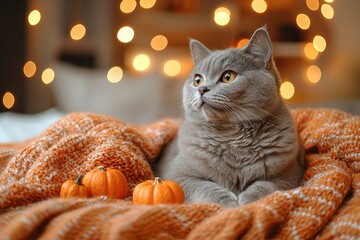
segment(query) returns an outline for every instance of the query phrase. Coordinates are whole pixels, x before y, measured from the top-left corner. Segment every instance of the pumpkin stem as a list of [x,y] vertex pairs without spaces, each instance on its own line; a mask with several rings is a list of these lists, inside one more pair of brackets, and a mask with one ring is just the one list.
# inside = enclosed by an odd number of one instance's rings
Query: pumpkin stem
[[162,179],[159,177],[155,177],[154,184],[154,185],[162,183]]
[[101,170],[106,171],[106,168],[103,166],[99,166],[98,169]]
[[81,185],[82,183],[82,181],[83,175],[81,174],[80,173],[75,181],[76,184]]

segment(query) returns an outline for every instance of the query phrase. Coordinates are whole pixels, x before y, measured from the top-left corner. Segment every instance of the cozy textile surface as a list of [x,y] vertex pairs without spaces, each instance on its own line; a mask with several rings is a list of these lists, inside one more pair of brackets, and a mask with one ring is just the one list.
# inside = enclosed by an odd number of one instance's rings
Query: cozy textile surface
[[179,122],[172,120],[165,120],[143,127],[127,125],[120,121],[104,115],[77,113],[68,115],[57,122],[39,137],[26,143],[0,146],[0,239],[136,239],[235,239],[241,237],[245,239],[307,239],[317,237],[321,239],[337,239],[360,238],[360,118],[334,110],[295,110],[293,115],[306,151],[307,169],[301,187],[292,190],[274,193],[258,201],[238,208],[224,209],[215,204],[191,204],[148,206],[133,206],[130,200],[113,200],[105,198],[89,199],[57,199],[61,183],[70,178],[74,180],[79,172],[84,173],[98,165],[117,168],[123,171],[129,182],[130,192],[138,182],[154,177],[148,164],[158,156],[164,144],[175,135]]

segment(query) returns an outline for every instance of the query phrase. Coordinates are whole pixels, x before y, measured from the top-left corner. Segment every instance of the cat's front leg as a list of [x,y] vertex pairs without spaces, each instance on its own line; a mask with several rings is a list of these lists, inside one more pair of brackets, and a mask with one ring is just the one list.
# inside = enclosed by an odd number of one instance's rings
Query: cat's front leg
[[238,201],[237,197],[234,193],[223,187],[213,182],[207,180],[195,178],[184,178],[178,181],[183,188],[185,193],[185,200],[187,203],[202,202],[214,203],[218,203],[226,207],[238,207]]
[[273,182],[269,181],[257,181],[255,182],[245,189],[245,191],[241,192],[238,197],[238,203],[239,205],[243,205],[257,200],[276,191],[281,190],[282,190],[278,185]]

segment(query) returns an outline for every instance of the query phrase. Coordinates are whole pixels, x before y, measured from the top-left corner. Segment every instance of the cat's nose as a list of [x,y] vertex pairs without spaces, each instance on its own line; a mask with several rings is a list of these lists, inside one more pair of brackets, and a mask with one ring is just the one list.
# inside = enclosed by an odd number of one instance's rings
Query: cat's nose
[[206,92],[210,90],[206,87],[199,87],[198,90],[200,94],[200,95],[204,95],[205,91]]

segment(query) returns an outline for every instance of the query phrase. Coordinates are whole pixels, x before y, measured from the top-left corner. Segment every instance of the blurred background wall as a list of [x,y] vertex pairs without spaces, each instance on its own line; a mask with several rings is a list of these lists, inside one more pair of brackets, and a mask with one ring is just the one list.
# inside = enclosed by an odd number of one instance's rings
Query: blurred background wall
[[280,0],[276,1],[262,0],[246,0],[240,1],[220,0],[30,0],[21,2],[5,1],[1,9],[0,24],[2,35],[0,47],[0,111],[10,111],[26,113],[37,113],[53,107],[63,112],[80,111],[89,111],[110,114],[128,121],[141,123],[155,120],[163,116],[181,116],[181,87],[193,65],[188,48],[189,38],[196,38],[212,49],[220,49],[230,47],[244,47],[248,39],[257,28],[266,24],[274,44],[274,57],[283,80],[281,93],[291,107],[334,107],[356,114],[360,114],[360,29],[356,26],[360,21],[360,1],[344,0]]

